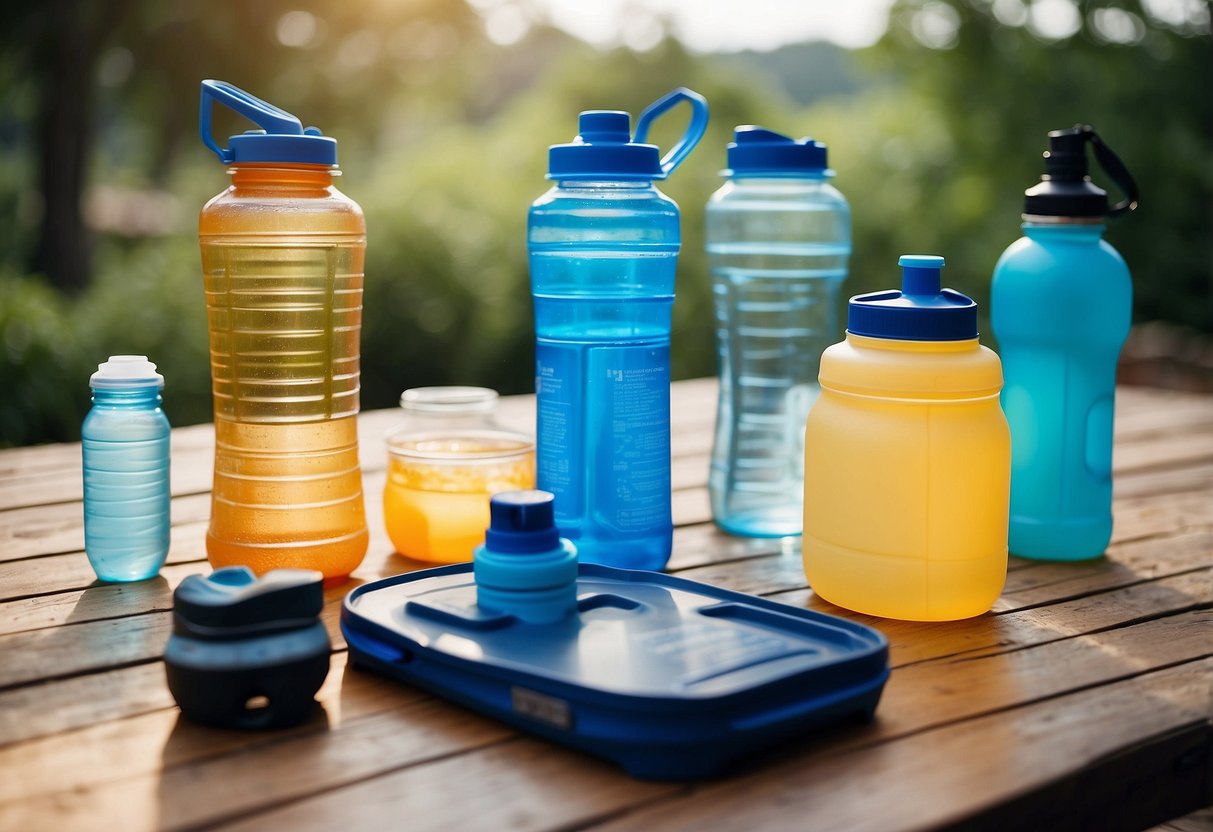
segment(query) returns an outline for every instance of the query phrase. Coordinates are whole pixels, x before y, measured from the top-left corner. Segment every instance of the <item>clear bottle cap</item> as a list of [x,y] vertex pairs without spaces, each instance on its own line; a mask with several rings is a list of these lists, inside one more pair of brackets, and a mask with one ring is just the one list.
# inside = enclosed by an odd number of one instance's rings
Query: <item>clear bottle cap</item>
[[164,386],[164,378],[157,370],[157,365],[149,361],[146,355],[116,355],[110,356],[107,361],[98,365],[98,369],[90,378],[90,387],[96,389],[116,389],[146,386],[153,383],[160,389]]

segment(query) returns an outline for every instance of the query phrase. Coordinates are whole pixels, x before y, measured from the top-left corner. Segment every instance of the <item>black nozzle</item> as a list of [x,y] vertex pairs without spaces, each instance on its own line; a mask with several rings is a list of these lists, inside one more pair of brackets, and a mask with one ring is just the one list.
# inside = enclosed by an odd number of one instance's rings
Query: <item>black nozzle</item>
[[[1044,153],[1045,171],[1040,183],[1025,192],[1024,216],[1067,217],[1096,219],[1119,215],[1136,208],[1138,201],[1137,186],[1124,165],[1102,141],[1091,126],[1079,124],[1072,128],[1048,132],[1049,150]],[[1093,184],[1088,174],[1086,146],[1092,143],[1097,159],[1103,168],[1126,195],[1126,199],[1110,207],[1106,191]]]

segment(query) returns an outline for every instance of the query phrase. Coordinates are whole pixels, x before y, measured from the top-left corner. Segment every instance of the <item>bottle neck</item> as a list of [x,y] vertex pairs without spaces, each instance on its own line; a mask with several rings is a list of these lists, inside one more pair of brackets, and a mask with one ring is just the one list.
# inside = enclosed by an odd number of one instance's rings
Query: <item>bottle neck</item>
[[870,349],[904,352],[935,353],[959,353],[980,349],[980,342],[978,338],[959,340],[922,341],[914,340],[890,339],[858,335],[847,331],[845,340],[854,346]]
[[141,410],[158,408],[161,403],[161,397],[160,388],[154,385],[118,389],[114,388],[92,388],[92,399],[94,406],[104,408]]
[[654,188],[652,180],[591,180],[567,179],[557,181],[557,186],[563,190],[593,190],[598,191],[609,190],[642,191]]
[[243,190],[272,191],[276,190],[297,192],[301,190],[313,190],[322,191],[332,187],[334,177],[340,175],[340,171],[335,168],[312,165],[234,164],[228,171],[232,178],[233,187]]
[[1093,243],[1101,239],[1105,228],[1104,223],[1052,221],[1048,222],[1040,222],[1029,220],[1024,222],[1021,226],[1026,236],[1035,240],[1046,240]]

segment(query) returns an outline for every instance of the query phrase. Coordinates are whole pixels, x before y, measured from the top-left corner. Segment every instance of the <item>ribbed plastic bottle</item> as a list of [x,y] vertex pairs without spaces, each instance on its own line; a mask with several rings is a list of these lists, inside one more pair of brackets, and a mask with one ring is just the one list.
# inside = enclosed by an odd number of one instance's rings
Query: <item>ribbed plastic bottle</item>
[[[259,574],[281,567],[316,569],[331,583],[344,578],[361,562],[368,544],[355,421],[359,408],[359,347],[366,234],[361,208],[332,185],[337,174],[336,142],[310,127],[304,130],[297,118],[228,84],[203,81],[200,125],[203,141],[229,168],[233,183],[202,208],[199,229],[210,338],[216,443],[213,496],[207,551],[213,566],[246,565]],[[210,134],[211,109],[217,101],[262,127],[231,138],[227,148],[220,148]]]
[[998,357],[978,341],[976,304],[964,294],[941,287],[942,256],[902,256],[903,289],[855,296],[850,301],[846,339],[823,353],[820,376],[821,394],[808,415],[806,430],[803,559],[808,582],[816,593],[834,604],[862,613],[907,620],[953,620],[986,612],[1001,592],[1006,576],[1010,435],[998,399],[1003,378]]
[[576,548],[567,540],[560,537],[555,525],[552,493],[537,490],[503,492],[492,496],[490,502],[490,525],[485,534],[485,542],[474,549],[473,570],[477,588],[477,605],[487,611],[512,614],[524,622],[539,624],[554,623],[574,613],[577,605],[578,556]]
[[[1013,435],[1009,541],[1012,555],[1050,560],[1079,560],[1103,554],[1112,534],[1112,453],[1116,365],[1131,322],[1132,288],[1129,270],[1119,253],[1102,238],[1106,219],[1135,209],[1138,189],[1128,171],[1088,125],[1050,132],[1043,181],[1025,192],[1023,236],[1003,253],[994,270],[992,289],[992,326],[998,339],[1006,380],[1001,400]],[[1127,196],[1110,208],[1106,192],[1091,183],[1084,149],[1089,141],[1104,169]]]
[[765,537],[801,534],[803,516],[804,423],[817,394],[821,352],[839,339],[838,291],[846,276],[851,246],[850,208],[844,196],[830,184],[826,145],[809,138],[795,139],[755,126],[741,126],[728,146],[727,182],[711,196],[706,212],[706,242],[712,274],[718,350],[719,394],[709,485],[713,517],[718,526],[732,534]]
[[157,575],[167,556],[170,543],[170,425],[160,406],[164,378],[146,356],[118,355],[101,364],[90,379],[93,405],[82,426],[85,550],[98,579],[117,582],[140,581]]
[[[661,569],[668,560],[672,543],[670,476],[669,351],[676,262],[681,242],[678,206],[655,187],[653,181],[666,178],[696,145],[707,126],[707,101],[690,90],[678,89],[649,106],[640,116],[633,139],[626,111],[587,111],[580,114],[580,134],[574,142],[550,147],[548,177],[557,184],[531,205],[528,224],[528,246],[536,330],[537,484],[555,495],[555,515],[560,534],[574,542],[583,561],[629,568]],[[652,122],[683,100],[691,106],[690,124],[678,144],[661,159],[657,146],[644,143]]]

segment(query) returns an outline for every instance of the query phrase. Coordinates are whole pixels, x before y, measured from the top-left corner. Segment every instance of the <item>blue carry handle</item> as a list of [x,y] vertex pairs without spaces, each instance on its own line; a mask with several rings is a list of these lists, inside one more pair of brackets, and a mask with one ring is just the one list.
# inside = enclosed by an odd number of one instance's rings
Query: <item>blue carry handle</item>
[[[200,107],[200,134],[204,144],[214,152],[224,164],[234,161],[234,151],[230,148],[223,148],[218,145],[211,133],[212,103],[216,102],[245,117],[270,134],[296,136],[308,134],[297,117],[226,82],[215,80],[203,80],[202,85]],[[309,128],[316,136],[320,133],[313,128]]]
[[681,87],[672,91],[648,106],[638,118],[634,139],[635,143],[645,143],[651,123],[683,100],[691,105],[691,118],[687,128],[681,139],[660,161],[663,177],[668,176],[696,146],[706,131],[709,113],[707,100],[700,94],[688,88]]

